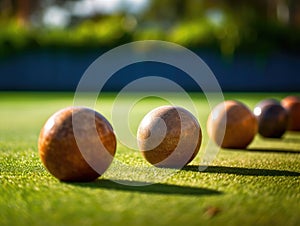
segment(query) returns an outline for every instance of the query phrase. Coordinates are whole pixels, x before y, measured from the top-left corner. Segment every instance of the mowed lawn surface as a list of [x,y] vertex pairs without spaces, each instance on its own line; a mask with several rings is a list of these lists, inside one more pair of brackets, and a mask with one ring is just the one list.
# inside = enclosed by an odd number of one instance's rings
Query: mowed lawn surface
[[[151,166],[143,159],[138,151],[130,149],[121,143],[118,144],[115,160],[109,170],[95,182],[85,183],[64,183],[51,176],[43,166],[39,158],[37,144],[39,132],[48,117],[58,110],[73,104],[73,94],[63,93],[0,93],[0,225],[144,225],[286,225],[300,225],[300,132],[287,132],[282,139],[264,139],[257,135],[247,150],[220,150],[216,157],[205,171],[199,171],[201,157],[207,145],[206,122],[209,111],[205,97],[200,94],[191,94],[198,112],[197,117],[201,125],[203,134],[203,143],[200,149],[200,154],[187,166],[181,170],[167,169],[157,169]],[[139,122],[148,111],[167,102],[157,98],[149,98],[139,102],[131,107],[131,115],[128,120],[132,134],[136,132]],[[233,93],[225,95],[225,99],[234,99],[242,101],[252,109],[257,102],[266,97],[284,98],[287,94],[281,93]],[[115,95],[107,94],[96,103],[95,108],[111,121]],[[114,128],[126,119],[119,109],[113,121]],[[115,104],[124,105],[124,110],[132,98],[123,98]],[[129,186],[123,184],[142,185],[145,181],[153,184],[146,186]],[[178,104],[185,103],[185,99],[178,97]]]

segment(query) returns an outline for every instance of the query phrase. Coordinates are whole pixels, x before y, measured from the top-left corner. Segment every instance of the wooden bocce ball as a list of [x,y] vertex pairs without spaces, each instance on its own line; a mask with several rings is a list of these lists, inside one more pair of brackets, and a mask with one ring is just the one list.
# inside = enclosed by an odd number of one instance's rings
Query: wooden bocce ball
[[265,99],[258,103],[255,107],[253,112],[256,117],[258,121],[258,132],[261,136],[269,138],[281,138],[287,129],[288,123],[288,113],[284,107],[280,104],[280,102],[273,99]]
[[207,129],[209,137],[219,146],[223,148],[243,149],[247,147],[252,141],[256,135],[258,126],[257,121],[255,117],[249,108],[243,104],[237,101],[232,100],[228,100],[221,103],[216,106],[211,112],[208,118],[207,125]]
[[144,158],[150,163],[158,167],[182,168],[194,159],[198,152],[202,141],[202,134],[200,126],[196,118],[188,111],[180,107],[170,106],[161,106],[149,112],[142,120],[138,128],[137,136],[139,148]]
[[[116,140],[115,135],[111,126],[107,120],[102,115],[91,109],[80,107],[70,107],[61,110],[52,115],[45,124],[40,133],[38,144],[39,154],[43,164],[52,175],[62,181],[73,181],[75,182],[92,181],[99,177],[109,166],[111,163],[116,150]],[[74,132],[74,127],[76,130],[76,135]]]
[[300,97],[294,96],[288,96],[281,100],[281,102],[282,106],[288,111],[289,117],[288,128],[286,129],[293,131],[300,131]]

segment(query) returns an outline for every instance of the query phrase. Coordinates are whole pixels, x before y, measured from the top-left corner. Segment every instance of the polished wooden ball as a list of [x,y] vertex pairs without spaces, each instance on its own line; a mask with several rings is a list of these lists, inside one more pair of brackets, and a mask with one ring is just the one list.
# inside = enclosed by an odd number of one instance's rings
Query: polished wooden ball
[[210,138],[219,146],[223,148],[230,148],[243,149],[247,147],[252,141],[256,135],[258,126],[256,118],[248,107],[240,102],[232,100],[228,100],[221,103],[216,106],[211,112],[208,118],[207,125],[207,131]]
[[43,164],[52,175],[62,181],[92,181],[99,177],[109,166],[111,163],[116,150],[116,138],[113,129],[107,120],[99,113],[91,109],[82,107],[70,107],[61,110],[52,115],[47,121],[40,132],[38,143],[39,154]]
[[281,138],[287,129],[288,123],[288,113],[285,108],[281,105],[279,101],[272,99],[267,99],[260,101],[255,107],[253,111],[258,121],[258,132],[261,136],[269,138]]
[[287,110],[289,115],[288,130],[295,131],[300,131],[300,97],[294,96],[286,96],[281,102],[282,106]]
[[180,107],[170,106],[162,106],[153,110],[146,115],[141,122],[138,128],[137,136],[139,148],[144,158],[150,163],[158,167],[181,168],[191,162],[198,153],[202,139],[202,134],[200,126],[196,118],[188,111]]

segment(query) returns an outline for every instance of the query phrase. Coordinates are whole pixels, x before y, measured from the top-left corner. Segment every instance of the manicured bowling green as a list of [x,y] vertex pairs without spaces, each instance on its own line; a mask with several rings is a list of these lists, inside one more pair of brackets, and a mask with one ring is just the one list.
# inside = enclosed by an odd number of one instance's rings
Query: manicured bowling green
[[[105,173],[93,182],[75,183],[62,182],[50,174],[40,160],[37,143],[40,131],[47,119],[55,112],[73,104],[74,93],[21,93],[1,92],[0,98],[0,225],[159,225],[287,225],[298,225],[300,221],[300,132],[287,131],[281,139],[264,138],[258,134],[246,149],[221,149],[207,168],[199,170],[201,158],[209,142],[206,127],[207,118],[210,112],[205,96],[199,93],[190,93],[198,113],[195,116],[199,121],[203,134],[201,148],[195,159],[181,170],[169,168],[157,168],[148,163],[139,152],[128,147],[118,139],[116,153],[112,164]],[[129,125],[133,135],[136,133],[139,123],[150,110],[170,103],[158,98],[152,97],[142,100],[131,107],[132,113],[129,117]],[[224,93],[225,100],[238,100],[245,104],[252,110],[259,101],[266,98],[282,99],[291,93]],[[112,123],[111,110],[116,94],[107,92],[96,102],[95,109],[105,116],[115,129],[121,121],[126,120],[122,114],[116,114]],[[178,95],[177,104],[185,104],[186,100]],[[117,103],[126,105],[131,98],[121,97],[125,99]],[[138,186],[146,183],[152,184],[147,186]]]

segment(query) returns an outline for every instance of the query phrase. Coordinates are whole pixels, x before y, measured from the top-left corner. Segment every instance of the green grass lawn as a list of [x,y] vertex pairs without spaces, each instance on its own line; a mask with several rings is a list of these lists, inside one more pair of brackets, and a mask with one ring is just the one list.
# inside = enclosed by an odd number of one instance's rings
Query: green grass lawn
[[[63,183],[51,176],[43,166],[38,156],[37,141],[40,130],[48,117],[61,108],[73,105],[73,95],[68,93],[0,93],[0,225],[157,225],[286,225],[300,225],[300,133],[287,132],[282,139],[264,139],[257,136],[247,150],[220,150],[216,158],[204,172],[199,172],[200,154],[187,166],[180,171],[172,169],[157,169],[149,166],[137,151],[132,150],[119,143],[115,160],[107,172],[93,183]],[[156,98],[149,98],[140,102],[132,108],[132,115],[129,119],[131,130],[135,132],[139,122],[148,111],[167,102]],[[198,112],[197,116],[201,125],[203,134],[203,143],[200,150],[201,153],[207,144],[206,122],[209,111],[204,96],[200,94],[191,94]],[[268,97],[283,98],[287,94],[281,93],[234,93],[225,95],[225,99],[236,99],[246,103],[251,109],[260,99]],[[95,108],[110,120],[111,116],[110,110],[114,100],[114,94],[103,96]],[[147,182],[154,184],[147,186],[127,186],[121,184],[132,183],[136,184]],[[185,101],[178,96],[178,103]],[[120,103],[127,103],[125,98]],[[125,119],[120,116],[120,121]]]

